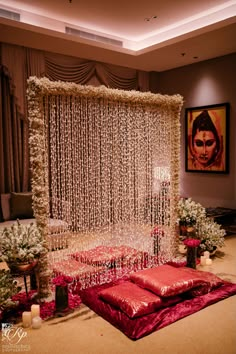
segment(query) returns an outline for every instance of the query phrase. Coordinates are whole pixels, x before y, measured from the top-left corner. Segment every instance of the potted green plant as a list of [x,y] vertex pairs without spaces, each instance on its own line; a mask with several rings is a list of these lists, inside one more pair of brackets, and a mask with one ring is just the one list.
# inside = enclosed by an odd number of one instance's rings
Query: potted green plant
[[0,234],[1,260],[6,262],[9,267],[13,272],[18,271],[25,271],[29,270],[34,267],[37,263],[40,256],[47,251],[45,243],[37,226],[35,223],[25,224],[21,224],[18,219],[16,223],[13,224],[9,227],[4,228]]
[[11,299],[13,295],[17,294],[21,289],[22,288],[17,285],[17,281],[13,279],[13,278],[10,273],[9,270],[1,269],[0,272],[0,316],[1,322],[8,312],[14,309],[17,304],[17,302],[16,302]]

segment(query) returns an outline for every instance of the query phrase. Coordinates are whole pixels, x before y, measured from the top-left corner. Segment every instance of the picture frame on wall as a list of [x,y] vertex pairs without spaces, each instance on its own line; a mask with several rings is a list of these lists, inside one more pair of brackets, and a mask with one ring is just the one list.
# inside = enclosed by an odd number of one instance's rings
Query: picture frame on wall
[[188,172],[214,173],[229,174],[229,121],[230,107],[229,103],[221,103],[212,105],[188,108],[185,109],[185,171]]

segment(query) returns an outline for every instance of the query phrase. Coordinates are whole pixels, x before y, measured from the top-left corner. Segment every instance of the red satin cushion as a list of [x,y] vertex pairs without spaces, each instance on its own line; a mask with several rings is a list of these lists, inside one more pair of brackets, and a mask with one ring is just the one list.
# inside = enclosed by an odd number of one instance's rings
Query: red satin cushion
[[72,257],[81,262],[83,262],[89,264],[100,266],[101,265],[108,265],[113,262],[119,261],[127,259],[128,260],[132,258],[139,257],[137,256],[141,254],[135,249],[127,246],[98,246],[94,248],[89,250],[77,252],[71,255]]
[[184,271],[190,274],[199,275],[197,276],[205,278],[206,284],[203,285],[195,288],[189,291],[189,294],[193,297],[200,296],[210,292],[211,291],[216,288],[217,288],[223,284],[224,282],[223,280],[214,274],[213,273],[197,270],[196,270],[189,268],[185,267],[187,268],[184,268]]
[[108,288],[107,288],[99,292],[99,297],[115,307],[118,308],[126,314],[131,318],[140,317],[140,316],[149,314],[156,311],[156,310],[164,305],[160,297],[144,289],[133,283],[129,282],[125,282]]
[[173,267],[169,265],[164,265],[140,271],[139,271],[130,275],[130,279],[135,283],[140,286],[153,292],[159,296],[163,297],[167,297],[177,295],[185,292],[197,287],[202,286],[207,284],[207,280],[203,278],[205,277],[198,274],[200,273],[189,272],[184,271],[184,268],[179,268]]

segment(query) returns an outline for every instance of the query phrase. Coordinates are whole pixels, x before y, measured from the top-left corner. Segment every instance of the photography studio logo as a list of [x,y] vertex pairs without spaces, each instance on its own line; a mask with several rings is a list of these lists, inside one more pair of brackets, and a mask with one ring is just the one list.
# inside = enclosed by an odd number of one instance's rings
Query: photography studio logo
[[26,352],[30,350],[30,346],[26,343],[27,341],[27,333],[22,327],[14,326],[13,324],[9,323],[2,323],[2,351],[3,353],[12,352]]

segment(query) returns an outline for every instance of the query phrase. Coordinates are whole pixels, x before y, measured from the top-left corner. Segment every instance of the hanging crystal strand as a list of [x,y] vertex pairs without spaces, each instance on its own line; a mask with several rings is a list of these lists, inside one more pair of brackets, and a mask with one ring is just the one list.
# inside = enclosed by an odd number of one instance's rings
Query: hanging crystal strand
[[68,128],[67,139],[66,141],[68,150],[67,159],[67,175],[65,183],[66,183],[66,194],[65,199],[67,200],[66,207],[66,221],[67,221],[69,225],[69,229],[71,229],[71,215],[72,195],[72,183],[67,181],[71,181],[72,177],[72,166],[73,168],[72,159],[72,122],[74,121],[75,111],[74,102],[74,98],[75,97],[71,96],[71,103],[70,107],[71,109],[70,114],[72,115],[68,115],[68,119],[67,124]]
[[110,197],[111,199],[110,189],[111,175],[110,177],[111,169],[110,163],[111,161],[111,138],[110,134],[112,130],[111,128],[112,122],[109,113],[109,106],[108,102],[103,100],[101,109],[102,113],[101,118],[101,163],[100,161],[101,169],[101,194],[102,216],[103,220],[102,224],[108,230],[110,229],[111,219],[111,215],[110,210],[111,212]]
[[144,153],[142,143],[143,145],[144,123],[144,117],[140,111],[138,105],[134,108],[137,110],[138,124],[138,130],[137,143],[138,151],[137,155],[138,161],[137,168],[138,166],[138,172],[137,177],[138,181],[137,200],[137,218],[136,225],[140,225],[141,209],[141,202],[143,193],[142,191],[144,180],[144,166],[143,155]]
[[94,135],[93,128],[93,109],[91,112],[91,100],[88,100],[88,118],[89,116],[88,125],[88,135],[89,139],[88,154],[88,172],[87,170],[88,176],[88,208],[90,215],[88,228],[90,229],[94,229],[94,217],[95,201],[94,196],[95,198],[94,191],[94,180],[95,168],[94,163],[95,163],[93,154],[94,152],[94,138],[93,133]]
[[[50,173],[51,181],[50,185],[51,187],[50,191],[51,199],[51,208],[52,218],[56,218],[57,216],[57,212],[56,201],[55,197],[57,194],[57,157],[58,159],[57,150],[57,134],[56,113],[56,103],[55,96],[50,96],[49,100],[50,108],[49,106],[50,116],[50,123],[49,125],[50,129],[49,133],[50,149]],[[53,239],[53,234],[50,238],[49,236],[50,242],[50,249],[53,249],[55,246]]]
[[173,247],[175,254],[177,253],[179,244],[179,240],[177,235],[175,231],[175,224],[177,219],[176,210],[176,205],[179,198],[179,188],[180,182],[179,178],[180,178],[179,174],[180,166],[180,121],[179,117],[181,112],[172,112],[171,120],[170,125],[170,139],[172,148],[170,151],[171,161],[170,168],[171,174],[170,172],[172,190],[170,190],[171,194],[170,203],[170,222],[172,226],[173,230],[173,239],[174,247]]
[[[58,216],[59,220],[62,220],[62,213],[64,192],[65,182],[65,135],[66,129],[65,124],[67,112],[67,104],[63,105],[62,106],[61,97],[57,95],[57,104],[58,110],[57,114],[59,123],[60,141],[60,160],[58,166],[60,173],[60,180],[58,185],[57,204]],[[57,238],[58,242],[58,249],[62,249],[61,235]],[[67,97],[65,97],[66,101]],[[62,108],[63,106],[63,110],[62,112]],[[64,100],[63,97],[62,100]]]
[[95,98],[94,102],[93,113],[93,123],[94,139],[93,156],[95,166],[94,181],[94,197],[95,205],[94,216],[95,228],[98,229],[100,225],[99,219],[100,220],[101,220],[100,207],[100,199],[99,178],[100,167],[99,163],[100,159],[99,153],[100,149],[99,150],[100,142],[98,132],[98,126],[97,122],[101,120],[100,119],[96,119],[97,115],[97,101]]
[[87,144],[88,140],[87,133],[87,118],[88,120],[87,113],[87,109],[86,105],[87,101],[86,97],[83,97],[83,109],[84,115],[81,115],[82,119],[83,141],[83,183],[81,187],[81,190],[83,198],[82,200],[83,202],[83,208],[81,211],[83,223],[82,224],[83,230],[87,230],[88,221],[87,223],[88,218],[87,211],[87,171],[88,159]]
[[84,170],[84,146],[85,142],[84,137],[83,114],[83,98],[79,97],[75,97],[75,108],[74,123],[72,128],[73,142],[72,150],[73,152],[73,167],[72,171],[73,181],[73,192],[74,196],[72,197],[73,203],[73,219],[74,231],[83,230],[84,220],[82,212],[84,209],[84,195],[83,191],[84,185],[83,186]]
[[[65,142],[64,140],[65,146],[64,145],[65,153],[65,165],[64,163],[65,172],[64,174],[65,178],[63,182],[64,189],[63,192],[62,215],[62,220],[63,220],[70,225],[70,213],[69,211],[70,207],[71,185],[71,184],[66,182],[71,180],[70,176],[71,172],[71,165],[70,161],[71,151],[71,122],[73,115],[71,96],[69,96],[68,99],[67,113],[65,123]],[[63,238],[63,244],[64,246],[67,242],[66,240],[67,236],[64,230],[62,230]]]

